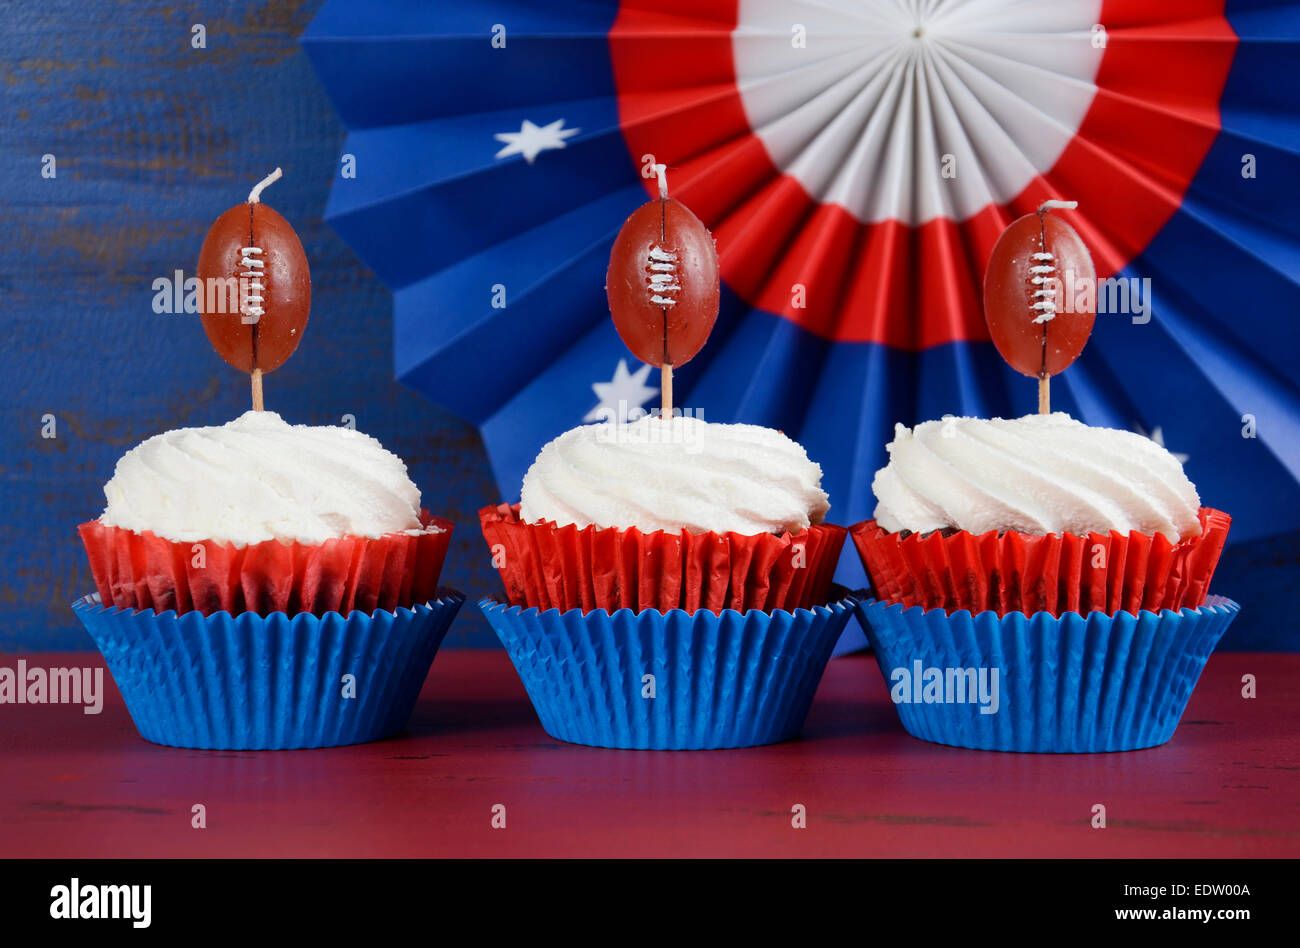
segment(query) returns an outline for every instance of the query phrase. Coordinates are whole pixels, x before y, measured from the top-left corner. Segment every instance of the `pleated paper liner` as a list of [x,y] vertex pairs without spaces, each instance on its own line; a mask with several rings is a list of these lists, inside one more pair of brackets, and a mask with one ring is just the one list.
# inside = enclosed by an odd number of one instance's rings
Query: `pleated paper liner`
[[963,530],[945,537],[941,532],[904,535],[883,530],[873,519],[856,525],[849,530],[879,599],[930,609],[1036,613],[1131,612],[1201,606],[1204,601],[1232,520],[1225,512],[1203,507],[1198,511],[1203,533],[1174,545],[1164,537],[1136,533],[1028,535],[1012,531],[975,535]]
[[827,602],[836,566],[847,529],[833,524],[814,525],[794,535],[643,532],[636,529],[559,527],[552,523],[529,524],[520,520],[518,504],[483,507],[479,512],[482,529],[511,605],[544,609],[613,609],[756,610],[809,608]]
[[71,606],[101,650],[141,737],[154,743],[188,748],[242,750],[326,747],[374,741],[404,729],[438,648],[465,598],[459,593],[444,590],[435,599],[409,608],[317,616],[303,612],[291,617],[279,612],[268,615],[163,611],[140,611],[104,606],[98,593],[82,598]]
[[1077,753],[1131,750],[1161,745],[1171,738],[1211,652],[1241,607],[1223,597],[1209,597],[1202,607],[1177,610],[1052,615],[1043,611],[1035,614],[929,610],[867,599],[856,607],[906,732],[924,740],[960,747],[1007,751]]
[[149,532],[137,533],[92,520],[78,526],[101,600],[124,609],[209,613],[314,614],[388,611],[435,597],[453,526],[450,522],[426,513],[422,512],[420,532],[389,534],[378,538],[342,537],[319,544],[285,543],[275,540],[240,547],[208,540],[200,544],[169,541]]
[[478,603],[510,656],[546,732],[559,740],[598,747],[671,750],[747,747],[788,740],[798,736],[832,650],[856,603],[848,597],[809,610],[737,611],[630,610],[594,611],[523,608],[487,598]]

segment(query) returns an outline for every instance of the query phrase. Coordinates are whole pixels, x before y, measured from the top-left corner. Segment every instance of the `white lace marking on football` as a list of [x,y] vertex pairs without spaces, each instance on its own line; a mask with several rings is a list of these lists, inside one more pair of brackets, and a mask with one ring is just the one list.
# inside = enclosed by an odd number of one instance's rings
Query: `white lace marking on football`
[[1046,323],[1055,317],[1058,313],[1056,298],[1057,288],[1055,274],[1056,268],[1054,255],[1049,252],[1043,251],[1032,254],[1031,258],[1039,263],[1029,267],[1029,272],[1033,275],[1030,282],[1039,287],[1032,295],[1036,298],[1030,307],[1038,313],[1033,322],[1037,324]]
[[675,306],[677,300],[665,294],[675,293],[681,290],[681,286],[677,284],[677,255],[654,245],[649,252],[649,284],[650,300],[653,304],[663,306]]
[[262,304],[265,298],[261,295],[266,286],[262,281],[265,262],[256,257],[264,252],[261,247],[242,247],[240,266],[244,268],[240,273],[241,280],[246,280],[247,293],[241,293],[241,314],[250,317],[259,317],[265,314]]

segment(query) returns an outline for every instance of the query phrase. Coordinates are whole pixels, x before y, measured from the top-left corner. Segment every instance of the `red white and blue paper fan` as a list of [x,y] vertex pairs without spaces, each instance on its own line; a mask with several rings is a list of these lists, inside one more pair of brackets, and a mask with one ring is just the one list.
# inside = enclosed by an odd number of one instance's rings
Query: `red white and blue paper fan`
[[1080,201],[1069,219],[1092,248],[1099,276],[1126,280],[1112,305],[1149,310],[1100,316],[1085,355],[1053,384],[1053,405],[1091,423],[1143,431],[1183,455],[1205,501],[1234,514],[1234,540],[1300,527],[1300,324],[1295,307],[1300,260],[1300,86],[1291,80],[1300,15],[1290,3],[1150,0],[656,0],[652,2],[333,2],[316,17],[303,43],[345,122],[356,175],[335,182],[326,216],[395,293],[395,369],[400,378],[480,427],[504,499],[516,498],[523,473],[544,441],[622,401],[652,405],[658,379],[629,355],[611,326],[602,285],[611,241],[625,217],[652,193],[648,164],[665,162],[672,191],[714,230],[720,252],[724,301],[713,339],[677,376],[678,401],[711,418],[781,427],[822,464],[836,522],[851,523],[872,514],[871,481],[895,425],[948,414],[1017,415],[1035,410],[1035,383],[1007,369],[989,341],[980,306],[983,267],[1002,227],[1050,197]]

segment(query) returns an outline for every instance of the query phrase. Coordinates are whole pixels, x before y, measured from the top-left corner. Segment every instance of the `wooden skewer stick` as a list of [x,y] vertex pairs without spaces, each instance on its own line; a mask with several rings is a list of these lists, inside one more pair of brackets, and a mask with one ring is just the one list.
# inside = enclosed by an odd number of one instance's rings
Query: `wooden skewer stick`
[[260,368],[255,368],[250,375],[251,381],[252,405],[254,411],[260,412],[264,410],[263,385],[262,380],[263,373]]
[[1044,374],[1039,377],[1038,384],[1038,413],[1043,415],[1050,414],[1050,376]]

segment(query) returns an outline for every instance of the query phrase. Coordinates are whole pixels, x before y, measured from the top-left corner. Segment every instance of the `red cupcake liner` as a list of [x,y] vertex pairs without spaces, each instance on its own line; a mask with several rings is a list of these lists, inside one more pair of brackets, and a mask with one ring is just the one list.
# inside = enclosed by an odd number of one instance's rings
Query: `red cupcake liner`
[[883,530],[873,518],[851,527],[850,532],[879,600],[930,609],[994,611],[1001,615],[1017,611],[1030,615],[1044,610],[1058,617],[1065,612],[1131,612],[1202,607],[1231,523],[1229,514],[1203,506],[1198,513],[1203,533],[1175,544],[1161,535],[1107,533],[1029,535],[1013,531],[973,534],[964,530],[945,536],[940,532],[904,535]]
[[824,605],[830,600],[832,579],[848,530],[833,524],[814,525],[795,534],[675,533],[630,529],[565,526],[520,521],[518,505],[487,506],[479,511],[482,530],[512,606],[613,611],[621,608],[698,611],[796,609]]
[[199,553],[195,543],[170,541],[149,532],[138,533],[93,520],[78,526],[102,601],[117,607],[162,612],[173,608],[179,615],[196,609],[206,615],[223,610],[235,615],[245,612],[323,615],[331,611],[346,615],[357,609],[366,613],[412,606],[434,598],[454,525],[423,510],[419,533],[393,533],[378,538],[342,537],[315,544],[271,540],[242,547],[215,541],[203,541],[201,566],[194,565]]

